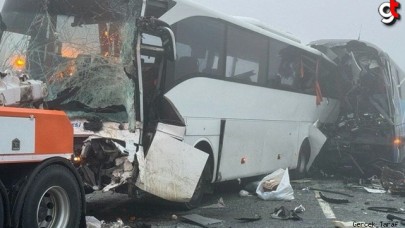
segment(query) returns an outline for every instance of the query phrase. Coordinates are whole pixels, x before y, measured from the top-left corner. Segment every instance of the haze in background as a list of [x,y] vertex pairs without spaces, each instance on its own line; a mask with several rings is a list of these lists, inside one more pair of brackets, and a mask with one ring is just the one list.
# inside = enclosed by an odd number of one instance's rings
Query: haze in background
[[[321,39],[359,39],[373,43],[388,53],[401,68],[405,71],[405,19],[397,21],[393,26],[387,26],[381,23],[381,17],[378,12],[378,8],[382,2],[388,2],[388,0],[310,0],[303,1],[293,0],[215,0],[193,0],[210,8],[230,15],[256,18],[276,29],[290,33],[297,37],[305,44],[309,42]],[[405,18],[405,0],[396,0],[402,4],[402,8],[397,12]],[[0,7],[3,6],[4,0],[0,0]]]
[[294,0],[227,0],[194,0],[195,2],[224,13],[236,16],[252,17],[258,19],[272,27],[279,30],[290,33],[301,40],[304,44],[321,39],[359,39],[370,42],[378,46],[390,55],[399,66],[405,71],[405,0],[396,0],[401,4],[401,8],[397,12],[402,15],[402,20],[398,20],[393,26],[386,26],[381,21],[381,17],[378,12],[379,6],[384,2],[389,2],[389,0],[309,0],[302,1]]

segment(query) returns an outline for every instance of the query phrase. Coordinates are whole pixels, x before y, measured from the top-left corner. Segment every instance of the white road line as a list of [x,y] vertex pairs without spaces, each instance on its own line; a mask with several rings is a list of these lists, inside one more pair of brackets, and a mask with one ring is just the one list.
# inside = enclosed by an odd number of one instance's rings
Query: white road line
[[336,217],[329,204],[322,199],[321,198],[318,191],[315,191],[315,196],[318,201],[321,208],[324,214],[327,219],[336,219]]

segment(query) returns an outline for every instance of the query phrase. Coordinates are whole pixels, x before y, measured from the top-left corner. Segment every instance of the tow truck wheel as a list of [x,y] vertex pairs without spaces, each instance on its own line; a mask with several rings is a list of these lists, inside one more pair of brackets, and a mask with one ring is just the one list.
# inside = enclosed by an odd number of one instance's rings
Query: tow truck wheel
[[80,190],[79,186],[73,174],[66,168],[60,165],[52,165],[45,168],[40,172],[37,175],[31,185],[24,201],[22,221],[22,227],[55,228],[74,228],[79,227],[82,205]]

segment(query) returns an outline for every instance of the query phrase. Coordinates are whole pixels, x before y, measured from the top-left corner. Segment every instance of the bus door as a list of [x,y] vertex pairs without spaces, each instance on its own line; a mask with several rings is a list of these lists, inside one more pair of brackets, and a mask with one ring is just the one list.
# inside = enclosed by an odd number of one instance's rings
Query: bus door
[[[205,165],[208,158],[207,154],[183,142],[185,131],[185,127],[184,122],[180,116],[176,116],[176,118],[166,118],[166,115],[175,115],[175,108],[166,100],[163,97],[159,90],[161,81],[163,77],[163,68],[166,61],[174,61],[176,58],[175,40],[174,35],[169,25],[164,22],[152,17],[140,17],[137,22],[138,30],[136,52],[136,62],[137,78],[136,95],[138,98],[136,102],[137,110],[137,120],[141,135],[140,137],[143,147],[137,151],[137,158],[139,174],[135,184],[138,188],[167,200],[178,202],[190,202]],[[154,42],[147,42],[143,38],[147,36]]]

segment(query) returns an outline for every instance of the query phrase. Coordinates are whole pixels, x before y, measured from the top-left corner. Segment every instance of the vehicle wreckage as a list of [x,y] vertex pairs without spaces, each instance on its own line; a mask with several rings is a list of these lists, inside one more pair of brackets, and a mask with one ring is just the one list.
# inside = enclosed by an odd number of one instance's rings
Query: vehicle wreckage
[[322,40],[310,43],[311,47],[318,49],[326,55],[337,64],[339,76],[335,86],[338,88],[338,98],[340,102],[339,116],[335,124],[325,124],[320,128],[328,137],[328,141],[318,157],[320,168],[327,170],[335,169],[344,166],[353,167],[359,175],[381,174],[382,168],[388,165],[395,165],[404,161],[404,124],[405,74],[387,54],[377,47],[369,43],[355,40]]
[[[174,60],[176,56],[174,45],[174,36],[169,25],[155,18],[174,5],[172,1],[149,1],[147,6],[146,1],[126,0],[108,1],[39,1],[6,1],[2,10],[2,16],[7,29],[2,35],[3,42],[1,47],[5,66],[11,66],[14,70],[5,74],[0,88],[11,85],[13,78],[23,90],[22,84],[30,85],[29,89],[35,92],[40,89],[41,96],[37,98],[45,109],[64,110],[71,120],[74,131],[75,154],[73,160],[82,176],[85,188],[88,192],[96,190],[108,191],[126,185],[125,193],[134,196],[137,188],[174,202],[189,202],[192,198],[208,157],[207,153],[181,142],[185,133],[184,120],[179,116],[170,101],[162,97],[155,84],[157,77],[162,77],[158,70],[162,59]],[[142,43],[142,36],[151,36],[161,44],[151,45]],[[19,80],[15,75],[23,75],[26,68],[32,80]],[[8,94],[2,92],[2,104],[7,106],[11,104]],[[143,74],[152,73],[154,78],[150,81],[143,81]],[[160,113],[152,113],[152,106],[159,106]],[[47,82],[48,90],[40,84],[34,84],[41,81]],[[154,59],[156,63],[150,63],[150,59]],[[12,103],[20,104],[18,100]],[[142,108],[149,107],[148,111]]]
[[[269,83],[278,80],[280,84],[286,83],[285,88],[277,88],[273,85],[259,86],[254,86],[254,90],[270,94],[298,96],[298,93],[289,93],[291,78],[278,78],[288,73],[301,76],[298,81],[310,85],[299,92],[314,111],[308,109],[305,122],[298,124],[297,110],[306,108],[303,102],[296,106],[283,103],[277,104],[287,109],[289,121],[285,126],[275,121],[258,122],[266,117],[255,116],[255,122],[242,114],[236,115],[241,100],[245,99],[243,110],[250,110],[254,93],[241,94],[246,85],[252,85],[259,75],[252,70],[235,74],[237,58],[230,62],[234,68],[232,82],[235,87],[226,90],[236,96],[227,100],[232,113],[224,117],[213,116],[209,118],[192,114],[204,112],[215,97],[224,93],[221,87],[224,80],[216,80],[209,97],[200,84],[217,79],[216,71],[227,69],[219,60],[220,47],[213,46],[212,53],[200,47],[191,51],[188,46],[205,40],[186,40],[181,32],[180,25],[196,33],[203,26],[202,22],[217,18],[228,21],[226,25],[232,28],[234,19],[201,8],[188,1],[156,0],[87,0],[44,0],[37,2],[26,0],[6,0],[1,14],[7,27],[0,50],[5,57],[5,65],[11,66],[16,60],[25,63],[31,79],[44,81],[48,86],[48,95],[43,104],[44,109],[64,110],[69,117],[74,130],[74,161],[82,177],[87,192],[97,190],[122,192],[135,197],[147,192],[167,200],[184,203],[188,208],[197,206],[203,193],[210,190],[206,184],[268,173],[272,169],[291,167],[305,173],[310,166],[328,138],[328,145],[323,148],[337,148],[339,153],[344,149],[365,148],[372,152],[389,154],[392,162],[402,161],[403,143],[391,144],[394,139],[402,140],[400,124],[402,120],[400,113],[399,90],[393,90],[390,64],[396,69],[387,56],[379,56],[379,51],[361,42],[348,42],[341,46],[326,42],[312,44],[318,51],[300,44],[292,38],[250,22],[236,21],[245,28],[267,35],[274,41],[283,41],[276,55],[281,58],[279,67],[275,67],[275,78],[270,78]],[[342,93],[346,97],[330,99],[326,95],[336,90],[334,83],[313,83],[320,64],[341,78],[347,77],[351,89]],[[174,81],[186,81],[194,86],[198,93],[184,94],[186,85],[180,85],[179,92],[170,92]],[[386,86],[380,97],[368,83],[369,77],[383,80]],[[257,132],[270,137],[256,137],[258,141],[235,143],[235,137],[243,138],[244,134],[252,134]],[[177,71],[171,82],[165,76],[166,71],[173,71],[173,61],[180,55],[186,55],[176,62],[176,66],[182,65],[184,72]],[[270,148],[287,147],[292,158]],[[267,160],[259,156],[246,156],[248,150],[268,155]],[[218,27],[226,31],[225,24],[221,26],[215,24],[205,27],[211,33]],[[177,28],[178,39],[184,39],[184,43],[176,44],[174,33]],[[218,112],[224,112],[223,104],[217,102],[215,107]],[[191,26],[182,20],[187,19],[200,26]],[[211,36],[204,45],[216,42]],[[269,134],[268,128],[278,129],[276,133]],[[186,97],[184,104],[177,102],[180,97]],[[274,118],[279,118],[280,114],[273,111]],[[323,117],[319,122],[315,118],[318,114]],[[375,149],[370,142],[385,150]],[[204,65],[197,61],[206,57]],[[276,110],[278,106],[271,103],[271,109]],[[287,140],[300,141],[293,145]],[[175,78],[182,73],[188,77]],[[197,75],[190,81],[190,73]],[[321,103],[322,96],[321,89],[326,99]],[[201,103],[192,103],[197,97]],[[248,121],[238,122],[237,117]],[[402,85],[402,79],[398,79],[398,85]],[[234,134],[223,136],[228,131]],[[398,78],[402,76],[402,72],[398,71]],[[175,22],[179,26],[171,27]],[[309,56],[302,57],[301,52]],[[264,106],[259,103],[254,107]],[[341,69],[335,70],[337,64]],[[247,40],[246,45],[253,43]],[[293,102],[299,99],[288,99]]]

